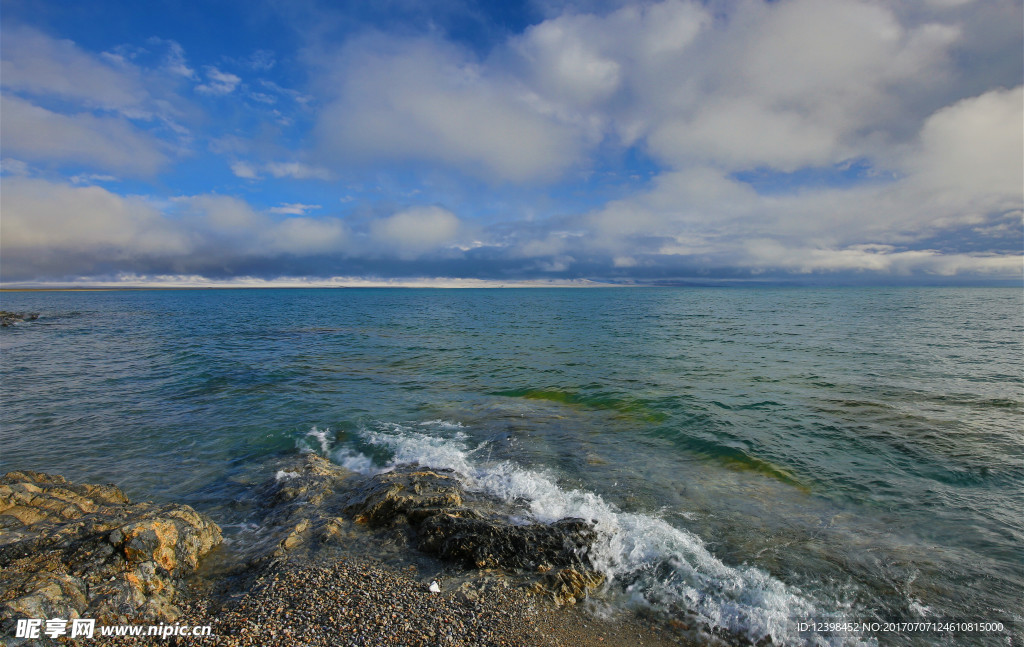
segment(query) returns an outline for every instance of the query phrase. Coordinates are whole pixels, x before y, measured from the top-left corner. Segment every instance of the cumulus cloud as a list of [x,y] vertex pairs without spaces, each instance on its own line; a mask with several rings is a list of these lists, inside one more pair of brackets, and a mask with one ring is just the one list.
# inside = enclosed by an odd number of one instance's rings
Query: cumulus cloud
[[[577,220],[585,234],[573,240],[544,235],[517,245],[524,255],[601,259],[612,268],[624,271],[649,265],[674,266],[683,271],[704,268],[781,269],[787,271],[963,272],[1019,274],[1019,261],[910,248],[930,237],[962,226],[997,227],[1021,209],[1022,141],[1021,88],[990,90],[978,96],[951,93],[950,87],[970,88],[961,65],[965,48],[977,46],[977,35],[964,36],[968,21],[958,16],[853,0],[797,0],[781,3],[738,3],[711,17],[715,6],[673,1],[619,9],[603,15],[566,13],[532,28],[513,44],[537,93],[560,110],[590,114],[623,143],[641,145],[664,165],[646,188],[610,202]],[[757,170],[780,176],[823,168],[825,177],[842,175],[854,159],[876,174],[841,186],[811,184],[766,196],[738,178],[742,171]]]
[[438,162],[493,180],[520,182],[553,179],[578,161],[582,148],[577,133],[551,115],[538,111],[514,82],[491,73],[468,54],[452,46],[426,39],[410,40],[376,36],[357,40],[325,63],[324,84],[337,94],[319,113],[315,136],[323,156],[337,163],[350,164],[366,160],[418,160]]
[[122,197],[97,186],[79,187],[32,178],[5,178],[0,200],[3,216],[0,226],[0,247],[3,251],[0,271],[5,281],[31,277],[36,274],[53,277],[71,273],[97,273],[131,264],[138,258],[169,258],[188,252],[191,245],[187,234],[178,230],[164,219],[158,209],[142,198]]
[[1013,276],[1020,272],[1024,256],[1018,255],[973,254],[943,254],[936,250],[901,250],[885,245],[856,245],[839,249],[803,248],[788,248],[770,240],[754,240],[748,242],[749,265],[755,268],[780,269],[806,274],[817,272],[866,271],[902,276],[923,273],[941,276],[952,276],[963,273],[977,275]]
[[416,207],[373,221],[370,226],[371,237],[386,249],[395,251],[400,258],[413,258],[453,243],[460,230],[460,221],[454,214],[440,207]]
[[2,274],[5,281],[25,279],[38,275],[53,277],[116,272],[189,271],[210,271],[212,267],[285,254],[311,255],[341,250],[348,234],[342,221],[334,218],[315,220],[301,216],[275,220],[234,197],[212,195],[182,197],[162,205],[142,197],[122,196],[97,186],[75,186],[37,178],[7,177],[0,197],[4,216],[0,225],[2,253]]
[[311,268],[327,259],[336,265],[363,259],[408,261],[447,251],[463,231],[459,218],[440,207],[413,207],[371,221],[357,239],[345,221],[335,216],[312,217],[306,214],[322,207],[294,202],[262,211],[237,197],[214,194],[183,196],[161,202],[138,196],[122,196],[98,186],[79,186],[32,177],[6,176],[0,202],[4,216],[0,224],[0,273],[5,281],[27,280],[40,276],[57,277],[112,273],[164,274],[197,273],[232,274],[247,268],[269,271],[284,259],[294,259],[297,267]]
[[[51,200],[30,176],[66,163],[92,166],[74,177],[153,174],[173,158],[167,143],[139,128],[138,120],[172,118],[140,71],[128,59],[89,55],[74,44],[22,29],[4,30],[4,113],[5,195],[13,185],[13,233],[4,225],[4,269],[63,272],[75,258],[83,266],[146,274],[345,271],[517,275],[669,277],[707,272],[1020,277],[1020,241],[1024,145],[1018,3],[878,2],[873,0],[665,1],[645,3],[568,3],[483,53],[444,40],[436,30],[421,37],[362,31],[339,45],[317,44],[304,52],[311,83],[300,93],[259,78],[244,86],[240,77],[213,66],[190,66],[179,44],[166,40],[161,79],[194,81],[197,93],[246,96],[292,114],[274,112],[259,131],[233,130],[210,143],[249,193],[277,205],[259,210],[236,196],[209,194],[180,197],[165,203],[54,182]],[[76,247],[38,226],[61,228],[60,207],[80,192],[87,205],[105,204],[114,213]],[[291,179],[343,183],[344,218],[287,194],[265,197]],[[219,58],[239,69],[267,72],[277,59],[266,51],[249,58]],[[305,140],[298,146],[281,145],[283,129]],[[165,248],[145,236],[148,228],[168,236]],[[374,194],[372,205],[347,196]],[[409,205],[412,196],[434,206]]]
[[1024,86],[1011,89],[997,89],[976,97],[967,98],[940,110],[929,117],[922,128],[919,144],[905,160],[905,169],[936,189],[973,195],[997,197],[1001,199],[1020,197],[1024,175],[1024,161],[1021,154],[1021,144],[1024,140]]

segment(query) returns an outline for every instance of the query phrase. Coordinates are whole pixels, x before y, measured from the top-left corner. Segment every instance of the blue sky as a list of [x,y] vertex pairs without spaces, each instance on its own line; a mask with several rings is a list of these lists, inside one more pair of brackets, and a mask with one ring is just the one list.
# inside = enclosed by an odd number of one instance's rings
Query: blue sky
[[604,2],[320,2],[316,0],[96,1],[85,3],[2,0],[0,280],[6,285],[58,283],[303,284],[412,280],[676,282],[730,280],[821,282],[1019,282],[1021,276],[1024,119],[1022,12],[1020,1],[922,0],[900,2],[839,0]]

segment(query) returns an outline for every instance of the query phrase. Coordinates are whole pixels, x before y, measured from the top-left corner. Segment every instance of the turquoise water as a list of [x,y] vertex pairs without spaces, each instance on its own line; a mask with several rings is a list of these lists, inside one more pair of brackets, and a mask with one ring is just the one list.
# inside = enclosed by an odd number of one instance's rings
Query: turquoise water
[[[119,483],[133,498],[184,501],[214,516],[237,541],[244,541],[252,510],[244,502],[248,486],[269,474],[275,458],[302,451],[319,452],[364,473],[412,459],[457,469],[472,486],[516,503],[523,519],[575,515],[597,520],[603,539],[595,556],[612,581],[594,607],[640,606],[737,639],[771,638],[778,644],[1003,644],[1020,626],[1024,597],[1024,438],[1021,413],[1024,408],[1024,297],[1019,289],[936,288],[402,290],[398,289],[15,292],[0,294],[0,309],[41,312],[41,319],[1,330],[0,471],[31,469],[61,473],[76,481]],[[941,619],[1005,622],[1006,633],[964,636],[873,632],[846,635],[801,631],[801,621],[911,621]]]

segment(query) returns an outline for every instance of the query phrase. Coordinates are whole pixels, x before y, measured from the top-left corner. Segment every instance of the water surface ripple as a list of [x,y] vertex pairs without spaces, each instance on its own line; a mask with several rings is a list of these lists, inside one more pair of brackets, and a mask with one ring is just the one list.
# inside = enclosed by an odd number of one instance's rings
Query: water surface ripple
[[[604,602],[647,606],[756,640],[770,634],[779,643],[844,642],[835,636],[802,634],[794,628],[809,615],[865,621],[943,618],[1020,621],[1024,600],[1024,484],[1022,298],[1020,290],[931,288],[490,290],[236,290],[3,293],[3,310],[41,312],[41,318],[0,332],[0,470],[29,469],[57,472],[78,481],[119,483],[132,497],[188,502],[233,528],[245,528],[247,486],[265,476],[274,458],[306,448],[368,472],[403,459],[452,465],[477,487],[519,502],[525,517],[591,513],[604,528],[604,567],[614,577]],[[884,636],[880,644],[935,644],[942,637]]]

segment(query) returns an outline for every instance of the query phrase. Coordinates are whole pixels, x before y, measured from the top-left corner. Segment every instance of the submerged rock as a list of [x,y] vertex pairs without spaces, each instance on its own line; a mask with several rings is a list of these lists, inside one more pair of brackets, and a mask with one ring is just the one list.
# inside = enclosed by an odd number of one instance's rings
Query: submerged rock
[[558,571],[547,572],[533,587],[535,593],[549,595],[557,606],[570,605],[583,598],[591,591],[601,586],[605,581],[605,575],[592,570],[580,570],[576,568],[566,568]]
[[353,473],[315,454],[308,454],[280,471],[260,488],[256,497],[263,513],[260,524],[264,531],[262,539],[249,548],[247,559],[253,565],[292,555],[299,551],[313,550],[327,544],[342,544],[349,537],[348,528],[352,523],[341,515],[341,496],[348,490]]
[[6,311],[0,311],[0,327],[7,327],[11,325],[25,321],[33,321],[39,318],[39,313],[18,313]]
[[131,503],[121,490],[111,485],[72,484],[59,476],[27,471],[11,472],[0,478],[0,628],[7,630],[16,618],[93,618],[104,624],[146,618],[159,621],[172,621],[180,613],[173,603],[187,576],[195,570],[201,557],[221,542],[221,529],[208,518],[186,505],[156,505],[149,503]]

